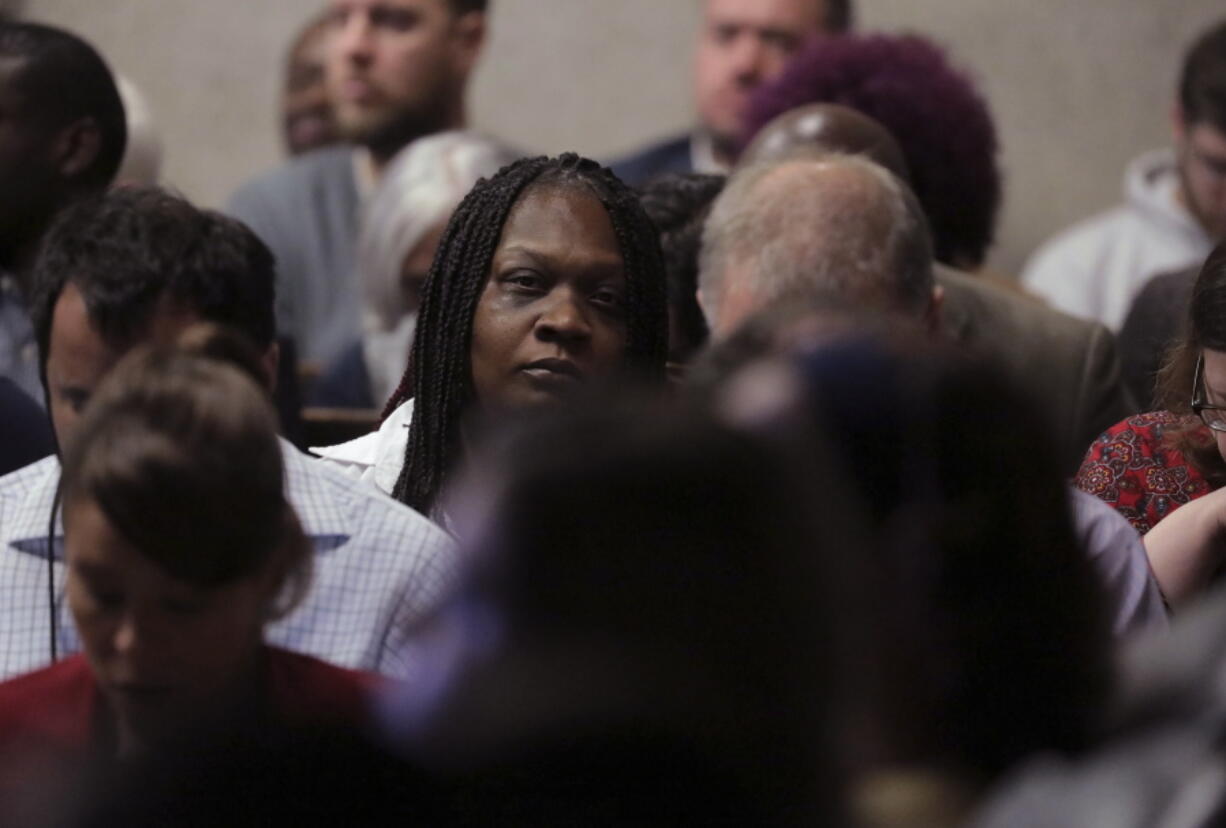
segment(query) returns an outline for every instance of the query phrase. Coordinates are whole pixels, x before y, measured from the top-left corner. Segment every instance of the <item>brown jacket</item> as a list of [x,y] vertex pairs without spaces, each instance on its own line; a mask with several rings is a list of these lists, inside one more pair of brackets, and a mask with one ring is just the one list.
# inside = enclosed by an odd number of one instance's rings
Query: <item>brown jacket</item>
[[946,294],[942,308],[942,329],[951,340],[995,358],[1013,381],[1036,400],[1039,410],[1047,414],[1064,467],[1070,475],[1075,472],[1091,441],[1110,426],[1138,411],[1121,380],[1121,368],[1113,334],[1099,323],[1082,320],[1053,309],[1022,294],[1006,291],[967,274],[937,265],[935,278]]

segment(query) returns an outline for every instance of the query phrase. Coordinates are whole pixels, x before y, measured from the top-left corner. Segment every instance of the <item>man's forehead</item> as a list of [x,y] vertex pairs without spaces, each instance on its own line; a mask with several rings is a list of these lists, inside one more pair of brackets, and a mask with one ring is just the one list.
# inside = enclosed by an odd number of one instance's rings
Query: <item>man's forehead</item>
[[80,341],[91,341],[95,347],[119,354],[141,344],[171,344],[187,328],[203,320],[198,311],[177,300],[167,292],[159,295],[149,311],[142,313],[134,312],[131,324],[119,326],[126,332],[121,337],[107,336],[90,308],[88,299],[74,282],[68,280],[56,301],[51,321],[51,339],[63,341],[69,335]]
[[705,12],[708,22],[718,24],[732,24],[774,29],[803,30],[820,28],[825,18],[826,0],[705,0]]

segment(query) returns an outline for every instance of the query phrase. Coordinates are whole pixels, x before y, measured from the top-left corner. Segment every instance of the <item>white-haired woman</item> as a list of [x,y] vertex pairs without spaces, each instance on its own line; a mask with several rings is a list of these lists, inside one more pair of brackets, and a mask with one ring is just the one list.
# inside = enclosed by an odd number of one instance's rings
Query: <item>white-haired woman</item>
[[497,142],[470,131],[449,131],[415,140],[396,156],[370,200],[364,213],[357,253],[358,279],[364,298],[363,338],[349,346],[325,372],[313,389],[312,403],[323,406],[371,409],[381,407],[403,375],[413,337],[421,286],[430,268],[436,248],[452,212],[478,179],[489,176],[514,159],[514,154]]

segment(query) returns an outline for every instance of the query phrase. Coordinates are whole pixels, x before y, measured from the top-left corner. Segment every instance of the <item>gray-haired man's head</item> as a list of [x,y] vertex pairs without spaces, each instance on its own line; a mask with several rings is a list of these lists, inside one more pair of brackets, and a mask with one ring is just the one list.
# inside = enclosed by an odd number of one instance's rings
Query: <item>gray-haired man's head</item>
[[699,295],[714,338],[726,336],[750,315],[782,301],[794,300],[874,308],[921,318],[933,313],[935,300],[930,234],[921,209],[907,186],[872,161],[856,156],[834,154],[816,158],[794,158],[748,166],[734,175],[714,206],[705,228],[700,263]]

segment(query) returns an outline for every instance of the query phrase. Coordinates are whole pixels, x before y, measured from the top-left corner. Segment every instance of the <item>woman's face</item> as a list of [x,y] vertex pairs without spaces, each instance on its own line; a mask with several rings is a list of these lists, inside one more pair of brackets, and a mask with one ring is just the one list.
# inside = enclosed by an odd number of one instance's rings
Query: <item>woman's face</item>
[[[1205,401],[1210,405],[1226,407],[1226,352],[1204,348],[1203,353],[1203,368],[1202,379]],[[1226,433],[1214,430],[1212,433],[1216,441],[1220,453],[1226,461]]]
[[65,512],[68,604],[100,690],[116,718],[122,751],[147,743],[194,720],[236,693],[254,666],[273,589],[268,578],[253,576],[216,589],[205,589],[174,578],[132,546],[113,526],[93,500],[83,499],[69,504]]
[[475,311],[470,355],[472,378],[478,400],[485,406],[523,406],[554,400],[588,379],[612,373],[624,364],[627,345],[625,310],[626,281],[624,264],[609,215],[597,197],[580,188],[544,186],[530,188],[509,214],[494,255],[491,270]]

